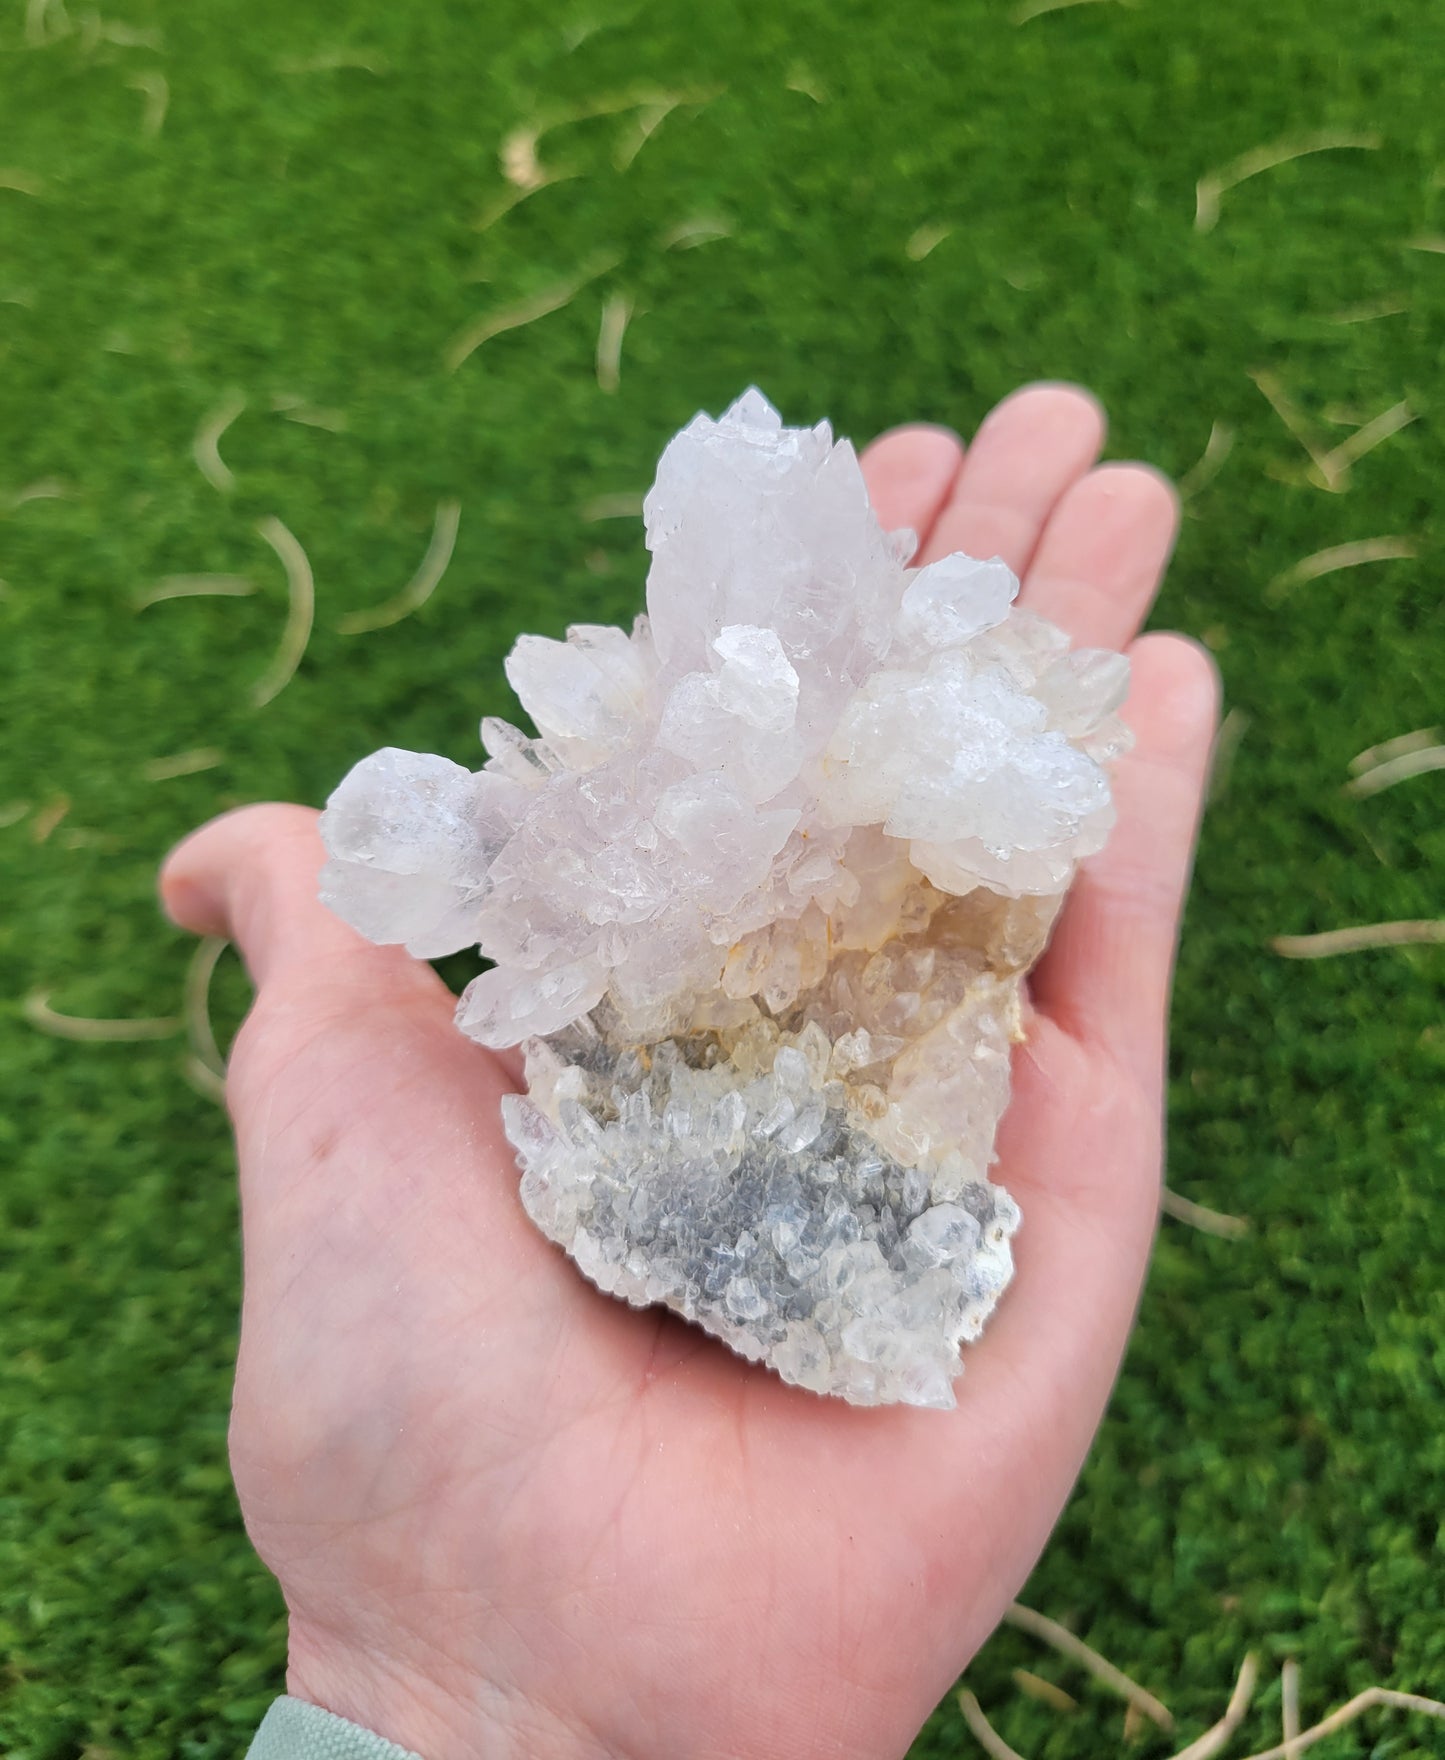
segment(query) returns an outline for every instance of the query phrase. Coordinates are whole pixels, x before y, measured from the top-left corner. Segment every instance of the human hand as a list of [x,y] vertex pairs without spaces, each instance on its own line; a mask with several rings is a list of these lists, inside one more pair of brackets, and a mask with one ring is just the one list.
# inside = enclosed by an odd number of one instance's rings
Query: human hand
[[[1083,867],[1031,989],[1027,1042],[1017,1049],[997,1175],[1023,1207],[1017,1276],[981,1343],[968,1351],[957,1411],[860,1410],[789,1387],[665,1312],[636,1312],[594,1291],[525,1218],[497,1110],[517,1065],[466,1040],[452,1025],[453,999],[429,967],[365,942],[316,901],[322,848],[309,810],[251,807],[209,824],[171,854],[161,880],[166,909],[184,928],[235,938],[258,987],[227,1078],[244,1199],[245,1297],[230,1451],[250,1537],[282,1586],[290,1614],[289,1690],[435,1760],[600,1755],[630,1760],[899,1756],[1025,1580],[1055,1521],[1104,1408],[1131,1322],[1158,1211],[1163,1056],[1171,964],[1216,708],[1213,668],[1199,649],[1171,635],[1135,641],[1127,716],[1138,745],[1115,769],[1119,822],[1106,851]],[[1004,557],[1025,580],[1021,599],[1088,645],[1128,645],[1150,603],[1173,538],[1177,506],[1166,484],[1139,465],[1090,468],[1103,436],[1097,406],[1067,387],[1031,386],[997,407],[966,454],[944,430],[905,427],[874,443],[863,462],[882,522],[919,531],[924,562],[957,549]]]

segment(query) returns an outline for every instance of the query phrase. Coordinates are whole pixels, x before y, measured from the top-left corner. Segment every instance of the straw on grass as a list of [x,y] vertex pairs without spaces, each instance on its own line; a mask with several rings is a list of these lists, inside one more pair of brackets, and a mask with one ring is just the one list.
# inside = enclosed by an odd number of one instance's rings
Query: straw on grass
[[1329,319],[1331,323],[1342,326],[1374,321],[1409,312],[1412,306],[1409,298],[1403,295],[1392,295],[1344,308]]
[[132,77],[127,83],[129,88],[142,94],[144,98],[141,131],[144,136],[153,138],[159,135],[163,127],[170,100],[169,84],[163,75],[155,70],[148,70]]
[[1363,950],[1419,944],[1445,944],[1445,919],[1429,920],[1406,920],[1343,928],[1309,935],[1283,935],[1273,938],[1270,944],[1273,950],[1284,957],[1302,959],[1321,958]]
[[189,1052],[182,1061],[182,1072],[190,1086],[203,1097],[223,1106],[226,1100],[225,1080]]
[[1208,775],[1207,798],[1212,803],[1222,798],[1227,790],[1238,751],[1251,722],[1249,715],[1236,705],[1226,713],[1216,733],[1211,753]]
[[35,501],[67,498],[71,492],[69,485],[62,479],[51,477],[36,480],[11,493],[6,500],[6,510],[11,511]]
[[1196,462],[1181,478],[1178,486],[1181,500],[1186,502],[1198,495],[1219,473],[1233,448],[1235,433],[1230,427],[1215,420],[1211,427],[1204,451]]
[[36,989],[27,994],[22,1005],[24,1017],[36,1029],[55,1037],[88,1042],[136,1042],[170,1037],[181,1029],[183,1022],[180,1017],[99,1019],[62,1014],[49,1006],[49,989]]
[[339,48],[302,58],[284,58],[276,64],[279,72],[292,75],[343,70],[354,70],[366,72],[378,77],[388,71],[388,64],[384,58],[363,51]]
[[1445,745],[1433,745],[1405,752],[1356,775],[1344,788],[1345,793],[1357,798],[1370,796],[1405,780],[1424,774],[1445,769]]
[[734,229],[730,221],[720,218],[699,217],[678,223],[660,236],[659,243],[662,250],[684,250],[691,249],[732,236]]
[[214,769],[225,761],[223,753],[218,748],[208,747],[191,749],[148,761],[141,769],[144,780],[155,782],[173,779]]
[[1185,1198],[1166,1186],[1161,1192],[1161,1208],[1164,1214],[1197,1230],[1220,1238],[1237,1239],[1248,1233],[1251,1225],[1247,1219],[1215,1211]]
[[1277,374],[1267,369],[1261,369],[1249,375],[1289,432],[1307,453],[1316,469],[1320,469],[1327,452],[1311,424],[1294,403]]
[[1216,171],[1205,174],[1197,183],[1195,229],[1200,232],[1210,231],[1218,223],[1221,198],[1226,192],[1253,177],[1302,157],[1326,151],[1343,150],[1377,150],[1383,145],[1379,133],[1326,130],[1291,138],[1250,150]]
[[[71,34],[73,28],[63,0],[27,0],[25,16],[24,35],[26,45],[31,48],[44,47]],[[51,14],[56,15],[56,29],[51,29]]]
[[[1306,1749],[1347,1725],[1368,1710],[1379,1707],[1415,1712],[1437,1719],[1445,1719],[1445,1702],[1418,1695],[1375,1686],[1364,1690],[1318,1723],[1303,1731],[1293,1739],[1248,1756],[1245,1760],[1291,1760]],[[1175,1760],[1186,1760],[1183,1755]]]
[[926,223],[915,230],[905,243],[905,254],[912,261],[922,261],[935,249],[950,236],[954,229],[951,225],[942,223]]
[[[574,180],[580,173],[565,169],[549,169],[537,181],[520,187],[510,187],[485,208],[471,223],[475,231],[484,232],[488,230],[514,208],[542,190],[557,184]],[[487,279],[484,275],[472,279]]]
[[44,180],[36,175],[15,167],[0,168],[0,188],[35,198],[41,197],[45,189]]
[[1299,1697],[1299,1664],[1294,1658],[1287,1658],[1281,1667],[1281,1710],[1283,1745],[1286,1760],[1294,1760],[1299,1750],[1297,1745],[1301,1731]]
[[616,292],[609,295],[604,302],[600,321],[595,364],[598,387],[608,394],[616,393],[620,386],[621,356],[624,336],[633,311],[633,300],[630,294]]
[[592,260],[576,275],[511,306],[483,315],[457,333],[444,351],[444,364],[449,372],[455,372],[483,344],[499,335],[523,327],[565,307],[589,284],[615,267],[620,259],[614,254]]
[[[1018,7],[1012,16],[1012,21],[1016,27],[1020,26],[1044,15],[1085,4],[1100,3],[1100,0],[1025,0],[1025,4]],[[1127,0],[1115,0],[1115,3],[1124,4]]]
[[1246,1655],[1225,1712],[1218,1722],[1193,1742],[1173,1756],[1173,1760],[1209,1760],[1226,1746],[1247,1712],[1258,1676],[1258,1658],[1252,1651]]
[[596,496],[581,504],[578,510],[578,517],[589,524],[617,518],[641,517],[645,497],[641,493],[624,491]]
[[219,453],[219,442],[226,431],[246,408],[246,398],[238,392],[232,392],[204,418],[197,431],[192,448],[194,460],[203,475],[219,492],[228,493],[234,488],[236,478]]
[[339,620],[336,627],[340,633],[347,635],[366,633],[395,625],[426,603],[440,582],[451,560],[459,527],[460,501],[445,500],[437,504],[430,541],[417,571],[402,590],[376,609],[351,613]]
[[294,675],[309,641],[314,615],[314,585],[311,567],[304,551],[295,537],[279,519],[269,515],[257,523],[256,530],[277,554],[286,572],[289,598],[287,618],[273,662],[252,689],[251,697],[254,707],[263,707],[274,699]]
[[212,978],[220,958],[230,944],[225,937],[207,936],[198,943],[189,963],[183,991],[183,1015],[191,1058],[222,1083],[225,1076],[225,1060],[219,1048],[210,1014],[210,993]]
[[1353,464],[1417,419],[1417,414],[1406,400],[1401,400],[1358,428],[1356,432],[1331,450],[1317,463],[1325,487],[1333,490],[1340,488]]
[[1357,776],[1397,757],[1425,749],[1440,741],[1443,732],[1438,725],[1398,735],[1368,747],[1350,760],[1348,766],[1352,775]]
[[1381,561],[1410,559],[1418,555],[1418,546],[1413,539],[1401,534],[1359,540],[1325,549],[1304,558],[1279,574],[1270,585],[1272,589],[1278,591],[1343,570]]
[[1130,1702],[1162,1729],[1167,1731],[1173,1727],[1172,1715],[1163,1703],[1061,1624],[1016,1602],[1008,1608],[1003,1617],[1004,1622],[1044,1642],[1083,1666],[1099,1681]]
[[827,89],[811,69],[801,64],[794,64],[784,82],[784,89],[795,92],[808,98],[820,106],[828,102],[829,94]]
[[1022,1756],[1005,1741],[993,1728],[983,1711],[975,1695],[967,1689],[961,1689],[957,1696],[957,1702],[970,1732],[993,1760],[1023,1760]]
[[134,608],[138,611],[168,600],[193,597],[235,597],[251,595],[255,590],[254,583],[247,577],[224,574],[180,574],[162,577],[150,588],[144,590],[136,600]]
[[628,170],[646,143],[672,113],[687,101],[683,94],[670,94],[665,98],[640,110],[630,130],[618,143],[613,152],[613,166],[619,173]]
[[1021,1692],[1056,1711],[1070,1714],[1078,1709],[1078,1701],[1070,1694],[1056,1684],[1024,1668],[1016,1667],[1012,1671],[1012,1677]]
[[37,845],[45,843],[70,812],[72,803],[68,794],[58,794],[37,813],[30,829],[31,840]]

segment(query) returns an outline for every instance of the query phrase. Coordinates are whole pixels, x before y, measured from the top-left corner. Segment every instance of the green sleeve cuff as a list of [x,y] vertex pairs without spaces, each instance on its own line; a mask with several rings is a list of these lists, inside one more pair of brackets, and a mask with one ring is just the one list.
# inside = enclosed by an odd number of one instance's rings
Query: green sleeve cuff
[[421,1760],[416,1754],[360,1726],[302,1700],[283,1695],[272,1703],[258,1728],[247,1755],[247,1760]]

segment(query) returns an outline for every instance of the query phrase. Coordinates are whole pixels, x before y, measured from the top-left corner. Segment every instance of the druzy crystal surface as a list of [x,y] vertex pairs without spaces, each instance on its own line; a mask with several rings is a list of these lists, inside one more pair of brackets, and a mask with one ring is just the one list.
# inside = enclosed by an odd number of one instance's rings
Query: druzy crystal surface
[[505,669],[538,734],[483,720],[486,761],[475,773],[441,757],[387,748],[356,766],[325,811],[324,898],[363,934],[431,958],[473,945],[494,963],[461,997],[458,1026],[486,1046],[525,1045],[527,1093],[503,1102],[527,1212],[597,1285],[637,1305],[664,1303],[793,1383],[855,1402],[952,1406],[962,1342],[976,1338],[1010,1276],[1018,1207],[987,1175],[1007,1094],[1023,976],[1039,954],[1078,860],[1101,848],[1113,817],[1106,763],[1123,748],[1127,663],[1114,652],[1072,651],[1062,632],[1013,604],[1018,583],[1003,563],[957,554],[911,569],[914,535],[880,528],[853,450],[827,427],[790,430],[756,390],[715,420],[701,414],[667,446],[646,504],[647,612],[630,630],[579,624],[562,641],[522,635]]

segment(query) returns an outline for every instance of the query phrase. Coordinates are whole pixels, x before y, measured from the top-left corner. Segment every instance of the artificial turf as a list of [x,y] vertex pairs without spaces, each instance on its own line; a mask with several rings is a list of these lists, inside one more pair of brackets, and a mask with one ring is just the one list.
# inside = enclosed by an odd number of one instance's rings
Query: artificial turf
[[[1445,337],[1445,15],[1437,0],[1225,0],[1074,5],[1033,17],[982,0],[439,4],[284,0],[122,0],[124,16],[11,0],[0,23],[0,639],[6,718],[0,794],[0,1207],[0,1747],[15,1760],[236,1754],[282,1675],[281,1605],[240,1530],[224,1458],[239,1267],[229,1138],[221,1113],[182,1078],[182,1041],[72,1043],[30,1023],[27,995],[82,1017],[173,1016],[191,949],[153,906],[154,865],[178,834],[225,805],[274,795],[319,802],[350,762],[383,741],[475,759],[474,714],[509,708],[499,662],[517,631],[629,617],[644,574],[638,522],[593,505],[641,490],[667,434],[757,380],[794,421],[828,415],[855,437],[915,416],[967,427],[1019,380],[1070,376],[1092,385],[1112,411],[1111,452],[1188,472],[1215,428],[1217,471],[1197,473],[1158,621],[1202,636],[1223,668],[1234,748],[1207,819],[1175,1003],[1170,1184],[1253,1225],[1234,1241],[1165,1223],[1134,1346],[1098,1447],[1026,1599],[1072,1624],[1171,1702],[1187,1735],[1217,1717],[1245,1649],[1261,1652],[1264,1683],[1242,1740],[1276,1739],[1281,1659],[1300,1660],[1307,1720],[1366,1684],[1445,1690],[1445,947],[1290,963],[1269,949],[1273,934],[1440,914],[1445,856],[1438,774],[1359,801],[1340,793],[1351,753],[1443,717],[1441,337]],[[1119,1707],[1017,1633],[1000,1634],[968,1678],[1011,1742],[1042,1760],[1123,1752]],[[317,624],[296,677],[263,709],[251,704],[285,621],[285,578],[255,524],[271,516],[297,534],[316,572]],[[1251,374],[1273,374],[1327,448],[1402,399],[1415,418],[1327,491]],[[413,571],[441,499],[462,503],[456,557],[431,603],[390,630],[346,638],[337,619],[386,600]],[[684,100],[643,139],[660,105],[561,123],[536,149],[559,179],[508,210],[498,148],[520,128],[662,92]],[[1196,180],[1251,150],[1321,134],[1369,141],[1296,159],[1228,189],[1214,230],[1195,228]],[[1382,1715],[1335,1738],[1330,1755],[1445,1753],[1439,1727]],[[479,316],[551,297],[587,274],[571,302],[445,368],[447,345]],[[1270,588],[1305,554],[1380,535],[1409,539],[1409,557]],[[222,494],[192,462],[192,437],[234,391],[246,404],[221,443],[235,486]],[[593,372],[599,313],[614,294],[634,300],[615,394]],[[255,594],[135,605],[163,575],[244,575]],[[1066,1714],[1016,1690],[1016,1665],[1068,1682],[1083,1704]],[[919,1738],[918,1756],[974,1751],[951,1703]],[[228,961],[217,978],[218,1013],[234,1022],[244,987]],[[202,748],[212,767],[157,780],[149,766]]]

